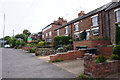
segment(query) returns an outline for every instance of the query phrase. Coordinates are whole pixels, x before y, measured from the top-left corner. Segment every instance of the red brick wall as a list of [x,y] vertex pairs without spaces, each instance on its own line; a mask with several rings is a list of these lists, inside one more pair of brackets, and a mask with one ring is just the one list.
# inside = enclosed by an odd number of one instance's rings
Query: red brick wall
[[115,60],[107,62],[101,63],[95,63],[95,57],[94,57],[90,54],[85,54],[84,57],[84,74],[90,77],[97,78],[103,78],[113,73],[120,71],[120,67],[119,69],[120,65],[120,60]]
[[50,62],[60,59],[58,60],[73,60],[77,58],[83,57],[85,52],[85,50],[79,50],[81,51],[76,51],[65,53],[64,53],[53,55],[50,56]]
[[[116,7],[115,9],[113,9],[109,11],[106,12],[105,18],[106,26],[105,24],[106,28],[105,26],[106,30],[105,33],[106,31],[106,37],[111,39],[111,43],[114,43],[115,39],[115,34],[116,30],[115,30],[116,16],[114,10],[117,9]],[[108,16],[109,13],[109,18]],[[119,8],[120,8],[119,6],[118,9]],[[120,23],[119,22],[119,24],[120,24]],[[110,32],[109,31],[110,29]],[[110,34],[110,37],[109,35]]]
[[[94,15],[98,14],[98,26],[91,27],[92,25],[91,16],[95,16],[93,15],[92,15],[83,19],[79,21],[77,22],[79,22],[78,27],[79,25],[79,31],[76,32],[78,32],[85,30],[90,29],[97,27],[99,27],[99,36],[102,36],[102,32],[103,34],[102,29],[102,25],[101,16],[102,18],[104,18],[105,12],[104,12],[100,12],[98,13],[97,13]],[[70,34],[71,36],[71,30],[72,32],[72,34],[73,40],[75,38],[74,33],[77,31],[75,31],[75,27],[73,22],[72,25],[72,30],[71,29],[71,24],[69,25],[68,26],[68,36]],[[60,29],[59,28],[60,34],[61,35],[65,35],[65,27],[64,27]],[[92,30],[90,33],[90,36],[92,36]],[[103,21],[103,25],[104,27],[104,19]],[[102,16],[101,15],[101,13],[102,13]],[[55,34],[57,35],[56,32]],[[75,23],[76,23],[76,22],[75,21]],[[103,28],[103,29],[104,29],[105,28]]]
[[113,47],[98,47],[97,49],[97,53],[101,55],[110,56],[112,55],[112,51]]
[[85,40],[81,41],[75,41],[73,42],[73,46],[74,50],[76,50],[76,46],[88,46],[88,48],[93,48],[97,46],[99,44],[103,46],[109,45],[109,41],[101,40]]
[[31,48],[29,47],[22,47],[23,50],[29,50]]

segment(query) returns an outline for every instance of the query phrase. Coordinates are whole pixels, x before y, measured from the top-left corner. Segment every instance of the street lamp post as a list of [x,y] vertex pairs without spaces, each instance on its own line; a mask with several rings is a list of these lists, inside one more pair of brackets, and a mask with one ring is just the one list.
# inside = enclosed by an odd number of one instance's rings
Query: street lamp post
[[3,48],[4,46],[4,41],[5,43],[4,39],[5,27],[5,12],[4,14],[4,19],[3,30]]

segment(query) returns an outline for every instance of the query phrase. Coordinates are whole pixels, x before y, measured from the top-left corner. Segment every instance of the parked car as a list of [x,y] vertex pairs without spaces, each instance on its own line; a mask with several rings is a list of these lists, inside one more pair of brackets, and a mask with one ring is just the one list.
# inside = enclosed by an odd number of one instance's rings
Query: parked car
[[10,46],[11,45],[7,44],[3,47],[8,48],[10,48]]

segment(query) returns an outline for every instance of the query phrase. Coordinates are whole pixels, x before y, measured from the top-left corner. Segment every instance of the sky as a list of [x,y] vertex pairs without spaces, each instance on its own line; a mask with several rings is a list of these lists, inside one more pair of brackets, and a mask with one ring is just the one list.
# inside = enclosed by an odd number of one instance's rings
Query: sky
[[13,29],[14,31],[14,35],[22,33],[22,32],[24,29],[28,29],[31,33],[35,33],[39,32],[45,27],[49,24],[56,20],[60,17],[62,17],[68,21],[72,20],[78,17],[78,13],[82,10],[83,12],[84,10],[86,14],[87,13],[99,7],[112,1],[113,0],[0,0],[0,38],[4,37],[3,36],[3,31],[4,15],[5,13],[5,36],[13,36]]

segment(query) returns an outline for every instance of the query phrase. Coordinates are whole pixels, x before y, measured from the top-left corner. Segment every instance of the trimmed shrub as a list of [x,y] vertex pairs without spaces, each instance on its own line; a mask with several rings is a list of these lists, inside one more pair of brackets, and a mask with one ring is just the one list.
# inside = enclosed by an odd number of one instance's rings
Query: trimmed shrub
[[107,59],[107,57],[103,55],[99,55],[95,58],[95,62],[98,63],[102,63],[106,61]]
[[120,56],[119,56],[116,54],[112,54],[112,56],[110,56],[110,59],[113,60],[120,60]]
[[30,53],[35,53],[35,48],[30,48],[30,52],[29,50]]
[[39,56],[39,52],[36,52],[35,55],[38,56]]
[[69,36],[55,36],[54,39],[54,44],[53,42],[54,46],[62,45],[66,45],[72,43],[71,40],[72,38]]
[[113,48],[113,54],[116,54],[120,56],[120,45],[115,45],[117,46]]

